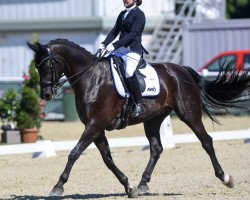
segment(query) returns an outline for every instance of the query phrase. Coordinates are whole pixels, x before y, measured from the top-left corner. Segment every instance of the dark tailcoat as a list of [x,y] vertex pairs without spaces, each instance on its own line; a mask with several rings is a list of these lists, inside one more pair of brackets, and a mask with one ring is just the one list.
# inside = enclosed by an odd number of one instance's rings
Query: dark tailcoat
[[106,46],[112,42],[117,36],[120,32],[120,35],[119,40],[113,43],[113,44],[115,48],[116,49],[123,46],[125,47],[129,47],[131,51],[135,52],[141,55],[143,51],[143,48],[141,43],[142,39],[142,35],[145,25],[145,21],[146,23],[144,12],[139,9],[140,8],[136,6],[136,7],[132,9],[124,20],[123,19],[126,12],[126,10],[122,11],[119,15],[116,21],[115,25],[104,41],[103,44]]

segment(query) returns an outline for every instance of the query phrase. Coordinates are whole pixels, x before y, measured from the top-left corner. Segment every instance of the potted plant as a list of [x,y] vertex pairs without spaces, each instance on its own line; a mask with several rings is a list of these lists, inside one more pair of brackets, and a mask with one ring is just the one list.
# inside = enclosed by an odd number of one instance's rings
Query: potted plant
[[19,105],[18,93],[14,90],[13,89],[8,89],[0,100],[0,116],[2,123],[1,130],[2,128],[2,142],[11,143],[19,143],[21,142],[20,135],[20,131],[16,128],[15,119]]
[[40,128],[41,124],[41,111],[40,106],[39,89],[38,84],[39,80],[39,76],[36,70],[34,60],[30,63],[29,70],[29,75],[24,75],[24,83],[21,92],[20,102],[15,119],[18,128],[21,130],[22,142],[27,143],[31,143],[36,142],[38,134],[38,129]]

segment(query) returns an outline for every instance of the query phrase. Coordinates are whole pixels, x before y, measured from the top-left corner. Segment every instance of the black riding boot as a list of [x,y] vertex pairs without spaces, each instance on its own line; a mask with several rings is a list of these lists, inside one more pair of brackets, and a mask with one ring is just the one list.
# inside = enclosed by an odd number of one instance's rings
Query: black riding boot
[[142,97],[140,88],[138,79],[137,78],[134,74],[132,77],[127,78],[127,81],[129,85],[130,92],[131,92],[134,99],[136,105],[134,107],[131,114],[133,117],[137,117],[139,115],[143,113],[142,102]]

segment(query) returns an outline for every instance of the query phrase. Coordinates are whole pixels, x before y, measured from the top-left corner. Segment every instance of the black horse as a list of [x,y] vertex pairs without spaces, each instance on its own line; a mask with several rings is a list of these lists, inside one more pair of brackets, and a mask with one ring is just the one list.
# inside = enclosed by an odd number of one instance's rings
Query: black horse
[[80,119],[85,126],[85,129],[77,144],[69,155],[65,169],[61,175],[58,182],[51,191],[49,195],[62,195],[64,191],[63,186],[68,180],[70,172],[75,162],[86,148],[94,141],[101,154],[104,162],[117,178],[124,187],[129,197],[134,197],[149,190],[147,183],[149,182],[154,168],[163,150],[159,131],[162,121],[169,115],[172,110],[177,114],[179,118],[189,126],[196,135],[210,158],[215,171],[215,174],[227,187],[232,188],[234,184],[232,177],[224,173],[216,157],[213,145],[213,141],[206,131],[202,122],[202,110],[214,121],[216,120],[209,112],[208,107],[221,108],[227,108],[233,106],[232,101],[240,97],[245,91],[249,89],[250,80],[246,73],[240,74],[232,72],[229,77],[227,73],[223,73],[214,81],[207,81],[190,68],[181,66],[171,63],[152,63],[160,79],[160,95],[154,99],[143,99],[144,113],[136,118],[129,116],[129,120],[128,125],[143,123],[144,125],[145,133],[150,145],[150,158],[142,177],[138,187],[131,187],[127,178],[116,166],[111,156],[108,141],[105,135],[105,131],[114,128],[121,115],[123,105],[125,104],[125,99],[119,97],[114,88],[108,58],[99,59],[84,49],[70,41],[61,39],[51,41],[45,45],[38,43],[34,45],[28,44],[31,49],[35,52],[35,62],[40,76],[41,98],[47,100],[51,100],[55,94],[55,89],[61,76],[65,74],[75,93],[76,105],[77,111]]

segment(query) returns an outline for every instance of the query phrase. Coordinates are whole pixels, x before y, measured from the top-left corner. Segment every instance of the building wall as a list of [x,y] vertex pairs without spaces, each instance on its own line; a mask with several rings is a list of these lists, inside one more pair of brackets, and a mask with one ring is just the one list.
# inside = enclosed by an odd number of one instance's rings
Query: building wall
[[242,19],[240,20],[227,20],[209,21],[205,21],[198,23],[185,27],[183,37],[184,39],[183,64],[190,66],[196,69],[200,67],[206,63],[212,58],[223,51],[238,50],[250,49],[250,19]]
[[[29,64],[33,58],[33,52],[27,47],[26,43],[27,41],[32,42],[32,38],[34,38],[34,34],[30,33],[11,33],[5,35],[3,43],[0,41],[0,81],[8,82],[15,82],[22,81],[22,77],[25,72],[27,72]],[[51,40],[58,38],[67,38],[67,39],[83,46],[89,50],[93,52],[94,45],[96,38],[95,33],[90,31],[88,32],[79,32],[65,32],[61,33],[55,32],[44,32],[38,33],[38,37],[40,42],[44,44],[48,43]]]
[[[116,18],[120,11],[124,9],[122,1],[112,0],[0,0],[0,81],[21,81],[23,73],[27,71],[29,63],[33,57],[32,52],[27,48],[26,41],[32,42],[34,34],[38,34],[39,41],[43,43],[48,43],[51,39],[64,38],[70,40],[83,46],[88,50],[94,53],[97,47],[102,40],[115,23]],[[162,12],[173,12],[174,8],[173,3],[174,0],[157,0],[157,2],[149,0],[144,0],[141,7],[145,12],[148,21],[146,27],[155,27],[156,21],[160,19]]]
[[94,5],[97,1],[89,0],[0,0],[0,16],[1,20],[11,20],[16,19],[20,20],[25,19],[37,19],[50,18],[73,17],[94,16],[98,14],[95,12]]
[[225,19],[226,13],[226,0],[196,0],[197,5],[196,8],[196,18],[201,19]]
[[[122,1],[118,0],[0,0],[0,20],[11,20],[34,19],[57,18],[69,18],[91,16],[116,16],[120,11],[124,9]],[[147,16],[159,16],[163,12],[172,12],[174,9],[174,0],[159,0],[155,1],[149,0],[144,0],[141,6]]]
[[[174,0],[154,0],[156,1],[148,0],[143,0],[143,2],[139,9],[142,9],[145,13],[145,15],[149,17],[154,16],[161,16],[163,12],[173,13],[175,8],[174,4]],[[100,10],[99,12],[101,16],[112,16],[116,17],[119,12],[125,9],[121,0],[101,0],[99,6]]]
[[[101,42],[109,31],[114,25],[117,16],[124,8],[121,0],[0,0],[0,98],[7,88],[14,88],[18,90],[21,86],[23,74],[28,71],[28,67],[33,57],[33,52],[27,46],[26,42],[32,42],[35,36],[37,35],[41,43],[45,44],[54,39],[60,38],[64,38],[74,42],[82,46],[91,52],[94,53]],[[147,22],[143,39],[144,46],[147,46],[150,37],[150,33],[160,20],[163,12],[173,16],[174,10],[174,0],[159,0],[155,1],[149,0],[144,0],[141,8],[146,14]],[[59,98],[54,100],[46,104],[46,112],[63,112],[62,94]]]

